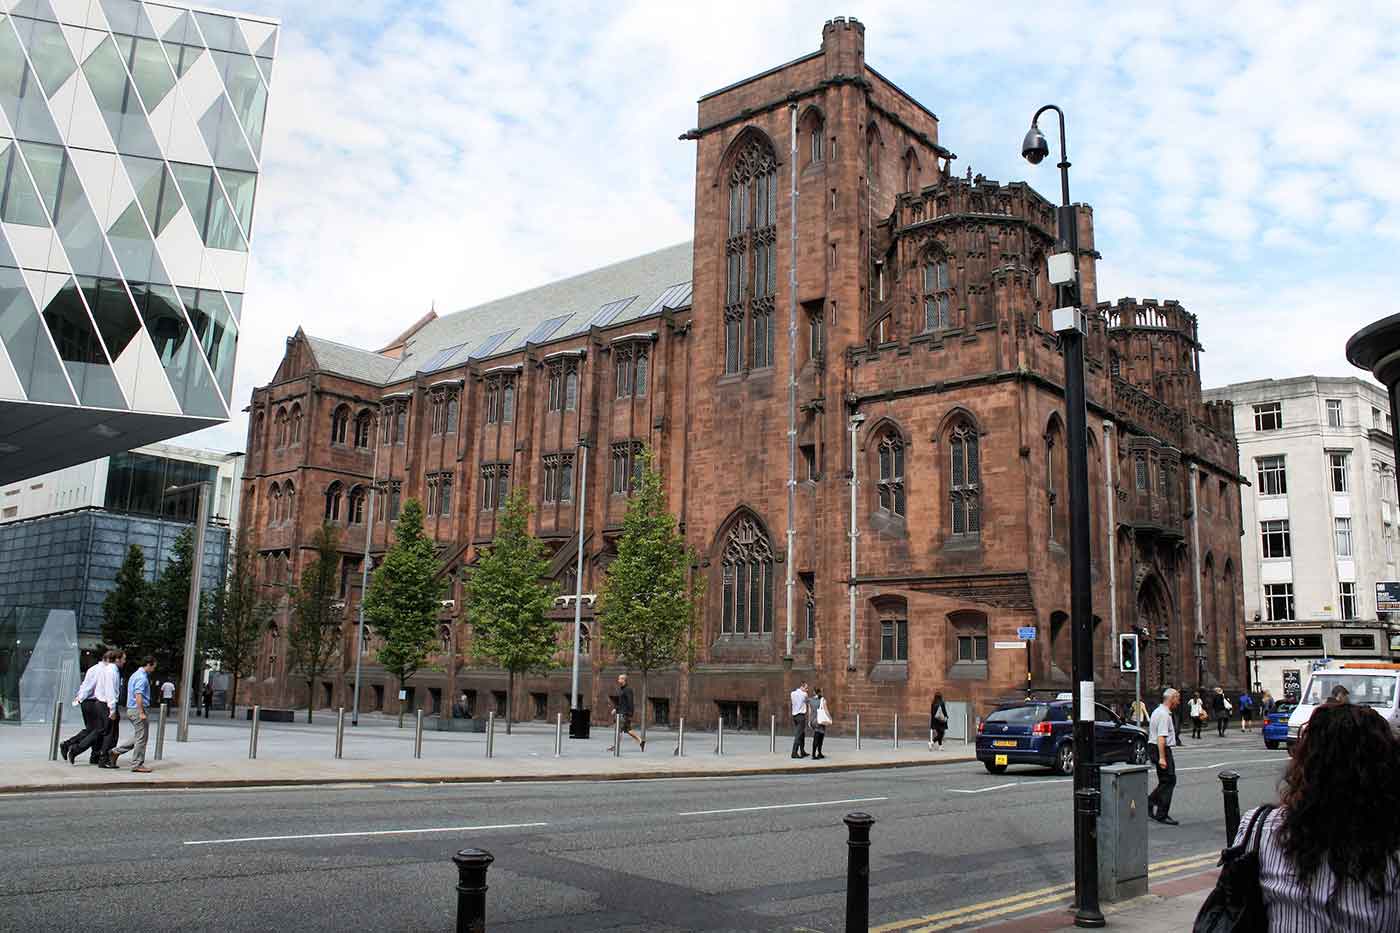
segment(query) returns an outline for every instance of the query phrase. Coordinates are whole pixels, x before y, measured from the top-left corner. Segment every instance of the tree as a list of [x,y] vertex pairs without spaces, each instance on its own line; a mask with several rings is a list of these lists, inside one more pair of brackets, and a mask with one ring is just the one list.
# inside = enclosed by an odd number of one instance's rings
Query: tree
[[[383,643],[377,654],[380,664],[395,677],[401,689],[422,666],[436,642],[436,621],[446,581],[439,576],[439,565],[432,541],[423,534],[423,508],[417,500],[410,499],[404,504],[395,528],[395,542],[372,575],[364,603],[365,619]],[[400,705],[398,724],[403,727],[403,710]]]
[[173,543],[171,558],[149,588],[150,599],[137,639],[143,653],[151,655],[157,660],[158,670],[169,672],[167,676],[176,677],[182,669],[190,584],[193,565],[193,530],[186,527]]
[[291,588],[291,622],[288,632],[288,670],[300,673],[306,682],[308,723],[312,723],[316,682],[329,666],[340,645],[340,610],[333,605],[337,599],[340,556],[335,528],[326,523],[317,532],[314,541],[317,556],[301,570],[298,583]]
[[603,645],[627,666],[642,672],[642,736],[645,740],[649,673],[674,665],[685,656],[694,608],[703,587],[699,574],[689,581],[687,572],[693,558],[683,543],[672,514],[667,509],[659,473],[654,470],[650,453],[644,455],[644,469],[635,487],[625,515],[616,558],[610,563],[600,591],[596,614],[602,626]]
[[466,614],[472,626],[473,653],[497,664],[508,672],[507,712],[507,735],[511,730],[514,680],[517,674],[548,670],[559,648],[556,638],[557,624],[545,616],[555,596],[555,585],[543,581],[548,567],[545,546],[528,532],[530,510],[524,489],[517,488],[508,496],[494,541],[482,553],[466,584]]
[[145,579],[145,556],[140,546],[132,544],[129,548],[116,577],[114,589],[106,596],[102,605],[103,624],[100,631],[105,646],[124,648],[134,660],[140,651],[139,639],[150,596],[151,585]]
[[261,637],[274,613],[274,604],[262,596],[254,555],[250,546],[240,537],[234,552],[232,565],[222,588],[214,593],[210,603],[210,623],[200,629],[205,632],[208,655],[231,677],[230,718],[234,718],[239,681],[254,670]]

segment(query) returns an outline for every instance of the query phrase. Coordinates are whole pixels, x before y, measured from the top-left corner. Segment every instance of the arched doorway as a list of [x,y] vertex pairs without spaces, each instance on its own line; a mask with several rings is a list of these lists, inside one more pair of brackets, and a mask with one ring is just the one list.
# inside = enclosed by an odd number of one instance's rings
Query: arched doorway
[[[1176,676],[1171,663],[1172,652],[1170,618],[1164,592],[1156,575],[1149,575],[1143,581],[1138,592],[1136,606],[1136,624],[1145,643],[1139,653],[1143,663],[1144,683],[1156,694]],[[1167,641],[1161,641],[1161,635],[1166,635]]]

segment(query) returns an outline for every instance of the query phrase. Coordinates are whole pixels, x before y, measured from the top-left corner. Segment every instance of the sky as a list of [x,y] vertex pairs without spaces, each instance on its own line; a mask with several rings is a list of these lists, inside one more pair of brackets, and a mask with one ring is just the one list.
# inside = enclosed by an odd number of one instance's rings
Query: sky
[[1400,3],[1083,3],[848,2],[839,7],[784,2],[585,2],[224,0],[219,6],[281,18],[283,25],[271,94],[231,423],[184,439],[217,449],[242,450],[251,389],[270,380],[295,329],[370,349],[382,345],[430,309],[449,312],[691,238],[695,144],[676,138],[695,124],[697,97],[817,49],[826,18],[853,15],[866,25],[866,62],[939,115],[941,142],[959,155],[953,167],[1057,194],[1053,158],[1033,168],[1018,156],[1029,117],[1041,103],[1058,103],[1067,113],[1072,197],[1094,207],[1100,297],[1177,299],[1199,317],[1204,385],[1309,374],[1360,374],[1344,361],[1344,342],[1358,327],[1395,311],[1400,279],[1400,180],[1389,145],[1400,141]]

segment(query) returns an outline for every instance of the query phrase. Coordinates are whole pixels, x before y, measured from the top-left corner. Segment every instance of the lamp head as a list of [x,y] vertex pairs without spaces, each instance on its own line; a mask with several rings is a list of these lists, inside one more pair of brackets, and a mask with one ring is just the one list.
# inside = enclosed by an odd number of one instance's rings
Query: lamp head
[[1022,154],[1025,159],[1032,164],[1038,164],[1046,158],[1049,153],[1049,144],[1034,122],[1023,139]]

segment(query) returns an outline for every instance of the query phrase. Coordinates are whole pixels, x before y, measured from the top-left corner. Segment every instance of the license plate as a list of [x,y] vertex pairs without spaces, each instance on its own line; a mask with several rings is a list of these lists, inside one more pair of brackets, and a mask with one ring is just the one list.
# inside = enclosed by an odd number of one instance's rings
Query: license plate
[[1017,742],[1014,740],[997,740],[993,742],[994,747],[1003,748],[1013,748],[1017,747]]
[[1008,764],[1008,756],[1004,754],[998,754],[1000,755],[995,755],[994,764],[999,766]]

